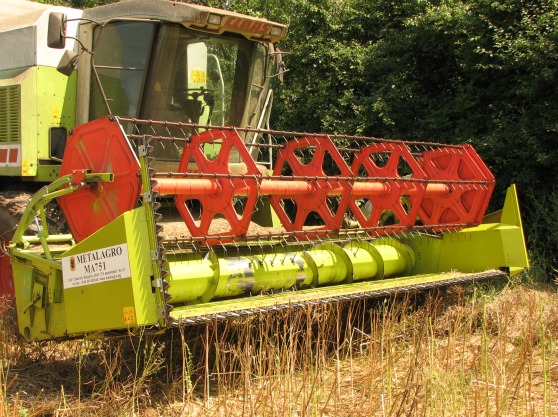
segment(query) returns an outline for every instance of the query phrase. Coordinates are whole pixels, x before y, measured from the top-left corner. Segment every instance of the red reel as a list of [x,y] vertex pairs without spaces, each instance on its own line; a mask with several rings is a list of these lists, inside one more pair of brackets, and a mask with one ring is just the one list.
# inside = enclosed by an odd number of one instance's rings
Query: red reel
[[[341,155],[329,137],[308,136],[300,139],[289,141],[281,150],[275,163],[274,176],[280,176],[284,171],[291,172],[293,176],[305,178],[313,189],[312,193],[294,193],[279,196],[275,195],[270,197],[270,203],[287,231],[301,231],[311,213],[316,213],[324,224],[313,230],[337,230],[341,228],[344,216],[349,200],[351,185],[347,179],[336,179],[336,177],[352,177],[352,173]],[[332,204],[332,198],[328,196],[332,191],[341,189],[340,198],[335,198],[335,204]],[[287,213],[285,206],[288,199],[296,207],[291,207],[293,213]],[[335,171],[334,175],[324,173],[325,164],[331,170]],[[306,164],[305,158],[311,159]],[[326,175],[330,178],[323,179]],[[309,239],[313,236],[309,234]]]
[[89,185],[75,192],[59,198],[58,202],[63,211],[73,235],[76,241],[81,241],[95,232],[123,213],[132,209],[136,206],[141,186],[138,175],[140,168],[139,162],[132,149],[119,124],[107,118],[103,118],[85,124],[75,128],[73,132],[68,138],[60,172],[60,176],[74,173],[74,171],[89,170],[94,173],[113,173],[114,181],[110,183],[97,183]]
[[[370,194],[351,199],[349,206],[356,219],[362,227],[371,228],[385,225],[406,227],[415,225],[421,202],[426,191],[425,174],[405,144],[386,142],[363,147],[352,162],[352,170],[354,175],[378,180],[387,185],[387,192],[379,194]],[[385,234],[390,231],[379,229],[375,234]],[[361,204],[356,203],[359,199]]]
[[450,192],[444,195],[430,195],[424,198],[421,207],[419,217],[425,225],[453,224],[470,225],[475,225],[481,222],[488,205],[490,197],[495,185],[494,178],[475,150],[469,144],[459,148],[440,148],[424,152],[418,162],[429,177],[439,181],[447,181]]
[[[219,237],[220,242],[227,241],[222,237],[242,236],[246,235],[258,196],[258,179],[261,174],[237,132],[233,130],[225,130],[213,129],[192,136],[184,149],[179,168],[179,172],[187,172],[190,161],[194,162],[196,166],[195,171],[205,174],[219,174],[211,179],[218,184],[210,190],[196,191],[187,195],[177,195],[174,202],[193,237]],[[230,170],[231,153],[237,152],[245,168],[244,179]],[[228,222],[228,230],[210,231],[213,221],[217,216],[221,216]],[[189,203],[193,200],[198,200],[201,206],[201,216],[199,222],[196,221],[195,208]],[[239,213],[235,209],[235,195],[244,195],[246,198]],[[214,158],[208,158],[206,146],[214,150]]]

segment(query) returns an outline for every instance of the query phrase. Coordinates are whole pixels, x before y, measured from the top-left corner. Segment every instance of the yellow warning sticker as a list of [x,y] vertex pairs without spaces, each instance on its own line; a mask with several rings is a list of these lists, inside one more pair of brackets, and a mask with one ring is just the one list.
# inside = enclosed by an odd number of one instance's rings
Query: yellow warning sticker
[[130,307],[124,307],[123,310],[124,319],[124,323],[132,325],[132,324],[136,324],[135,311],[134,307]]
[[61,110],[59,106],[55,105],[52,109],[52,122],[54,123],[58,123],[59,125],[61,118]]
[[23,159],[21,168],[22,176],[29,176],[31,172],[30,161],[28,160],[24,160]]
[[202,70],[191,70],[190,73],[190,81],[188,82],[200,84],[205,84],[206,82],[206,71]]

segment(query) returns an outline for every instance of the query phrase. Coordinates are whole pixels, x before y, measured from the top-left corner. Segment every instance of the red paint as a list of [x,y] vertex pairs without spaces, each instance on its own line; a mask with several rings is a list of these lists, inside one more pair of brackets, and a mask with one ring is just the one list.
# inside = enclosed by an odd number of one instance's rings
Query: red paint
[[240,30],[262,34],[263,35],[268,34],[271,28],[271,25],[262,22],[249,20],[237,17],[226,17],[223,26],[234,29]]
[[[0,251],[0,296],[6,296],[11,300],[15,300],[15,292],[13,280],[13,274],[10,259],[3,251]],[[4,246],[6,242],[4,241],[0,241],[0,245]]]
[[[378,142],[355,150],[350,167],[329,137],[309,136],[287,142],[278,153],[273,178],[263,177],[239,135],[235,130],[213,129],[191,137],[185,145],[178,172],[185,173],[191,161],[195,162],[198,171],[206,176],[198,178],[161,178],[154,188],[165,194],[176,194],[175,203],[192,236],[204,238],[208,245],[240,240],[247,233],[257,199],[266,194],[287,232],[303,231],[309,217],[315,214],[321,218],[322,225],[305,234],[303,238],[314,239],[327,231],[342,229],[345,214],[350,211],[362,228],[368,228],[373,235],[387,234],[411,228],[417,223],[431,227],[434,232],[480,224],[494,187],[494,177],[471,146],[431,148],[421,153],[402,142]],[[59,201],[76,240],[80,241],[104,226],[121,214],[136,207],[141,187],[138,162],[118,124],[105,118],[79,126],[69,138],[60,175],[74,174],[74,181],[81,181],[83,169],[95,173],[113,173],[114,183],[96,183],[63,197]],[[233,173],[229,165],[230,156],[235,149],[246,169],[245,177]],[[231,225],[228,230],[210,233],[213,218],[222,216]],[[218,154],[213,159],[207,159],[203,147],[215,143]],[[189,200],[197,200],[201,205],[201,219],[197,220]],[[237,213],[234,207],[235,196],[245,196],[242,213]],[[335,175],[326,175],[324,167],[336,166]],[[370,210],[363,210],[361,199],[369,200]],[[284,210],[293,201],[295,213]],[[383,229],[388,214],[391,227]],[[285,168],[289,175],[280,178]],[[311,158],[308,162],[303,155]]]
[[8,153],[8,149],[4,148],[2,149],[0,149],[0,163],[6,163],[7,161]]
[[[450,149],[442,148],[427,151],[422,154],[418,161],[428,177],[440,180],[450,181],[451,192],[443,196],[428,196],[423,199],[419,215],[424,224],[429,225],[460,223],[478,225],[482,220],[495,185],[494,177],[474,149],[469,145],[464,145],[460,148],[454,148]],[[435,228],[434,231],[444,231],[440,228]]]
[[[357,175],[365,173],[367,178],[385,178],[384,183],[388,189],[386,193],[379,195],[370,193],[359,197],[368,199],[371,204],[371,212],[366,214],[362,210],[356,199],[352,198],[349,205],[352,213],[362,227],[379,227],[382,217],[388,212],[394,213],[390,220],[393,226],[411,227],[415,225],[421,202],[426,192],[426,175],[417,162],[406,145],[401,143],[386,142],[363,147],[355,157],[352,164],[352,171]],[[400,175],[399,166],[404,163],[412,172],[404,178]],[[384,160],[381,167],[374,160]],[[446,187],[441,187],[442,192],[447,192]],[[378,234],[385,234],[381,229]]]
[[[229,231],[223,231],[218,234],[220,242],[231,241],[226,237],[246,235],[258,196],[258,181],[253,177],[261,174],[237,132],[233,130],[226,130],[212,129],[191,137],[184,150],[179,167],[179,172],[186,172],[189,163],[192,159],[196,163],[198,171],[202,173],[227,174],[232,174],[229,168],[229,161],[232,150],[236,149],[247,169],[246,175],[251,177],[243,178],[216,178],[213,183],[216,186],[211,193],[204,185],[212,185],[202,181],[201,186],[190,189],[188,195],[176,195],[175,204],[193,237],[209,237],[218,236],[209,232],[213,219],[218,215],[222,215],[230,225]],[[202,149],[204,144],[213,142],[219,143],[220,147],[219,152],[214,160],[208,160]],[[201,224],[197,225],[188,203],[192,199],[200,201],[202,208]],[[235,210],[233,199],[241,189],[247,196],[245,201],[243,213],[239,216]]]
[[11,148],[9,154],[8,162],[10,163],[14,163],[14,164],[18,162],[18,155],[19,149],[17,148]]
[[138,177],[139,163],[128,143],[117,122],[111,122],[107,117],[90,122],[75,128],[73,134],[68,139],[61,168],[60,176],[88,170],[93,173],[113,173],[115,182],[94,184],[62,197],[58,201],[64,213],[75,239],[81,241],[110,222],[123,213],[132,209],[136,206],[141,185]]
[[[286,231],[302,231],[309,215],[313,212],[317,213],[323,222],[324,226],[313,230],[339,230],[342,226],[343,218],[348,204],[351,191],[351,183],[346,180],[340,180],[333,178],[312,180],[311,177],[326,177],[323,168],[325,159],[328,153],[332,163],[336,165],[340,177],[352,177],[353,174],[330,138],[326,137],[309,136],[288,142],[280,151],[275,164],[274,176],[280,176],[284,167],[288,165],[294,176],[307,176],[313,187],[313,192],[309,194],[295,193],[284,196],[270,196],[270,202],[281,221]],[[296,205],[296,212],[292,221],[285,210],[282,202],[287,199],[294,201]],[[310,162],[304,165],[295,153],[303,153],[307,149],[313,149],[313,156]],[[334,212],[328,205],[328,197],[332,194],[340,195],[339,202]],[[312,238],[313,234],[308,234],[308,238]]]

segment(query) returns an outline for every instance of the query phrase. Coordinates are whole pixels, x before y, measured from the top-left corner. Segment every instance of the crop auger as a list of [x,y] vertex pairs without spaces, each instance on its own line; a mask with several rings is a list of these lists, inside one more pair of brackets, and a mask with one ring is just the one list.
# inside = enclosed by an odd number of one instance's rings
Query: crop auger
[[[13,269],[19,328],[26,339],[35,340],[116,334],[146,328],[158,331],[168,327],[244,316],[314,304],[381,296],[517,274],[528,265],[515,188],[510,186],[503,210],[483,218],[494,186],[494,177],[471,146],[412,142],[364,137],[300,133],[158,121],[108,116],[76,127],[68,137],[59,178],[34,195],[8,247]],[[46,203],[57,199],[71,230],[66,234],[50,234],[44,216]],[[178,163],[165,162],[164,153],[179,149],[182,155]],[[272,155],[273,167],[257,163],[252,155]],[[40,231],[35,235],[25,235],[31,223]]]

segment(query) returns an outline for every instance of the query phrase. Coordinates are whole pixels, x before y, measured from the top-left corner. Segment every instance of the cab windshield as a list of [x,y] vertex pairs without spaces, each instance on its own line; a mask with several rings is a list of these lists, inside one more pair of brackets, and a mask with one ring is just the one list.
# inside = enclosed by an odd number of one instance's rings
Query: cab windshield
[[192,123],[241,126],[248,92],[251,57],[254,43],[237,39],[209,37],[195,34],[180,26],[166,25],[161,27],[155,39],[155,46],[139,117],[158,120],[192,122]]
[[[203,124],[240,126],[243,122],[249,97],[259,93],[254,88],[251,72],[252,60],[262,60],[257,43],[238,38],[205,35],[189,30],[178,24],[159,24],[151,22],[122,21],[110,23],[95,32],[96,41],[94,59],[94,65],[111,113],[115,115],[176,122],[187,122]],[[92,77],[92,82],[89,117],[93,119],[109,114],[96,80]]]

